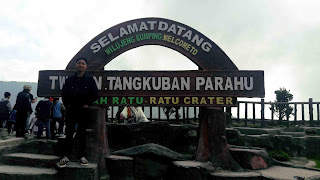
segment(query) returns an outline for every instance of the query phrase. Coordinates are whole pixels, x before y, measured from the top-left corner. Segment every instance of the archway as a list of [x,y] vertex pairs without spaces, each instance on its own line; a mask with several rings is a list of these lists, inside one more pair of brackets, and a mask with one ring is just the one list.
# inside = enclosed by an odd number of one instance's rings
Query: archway
[[[202,106],[200,114],[199,142],[195,155],[195,159],[201,161],[210,161],[213,165],[226,169],[238,170],[240,167],[233,159],[229,152],[229,148],[226,140],[225,123],[225,118],[222,106],[235,106],[236,97],[264,97],[264,76],[263,71],[240,71],[225,53],[213,42],[201,33],[190,27],[181,23],[166,19],[160,18],[143,18],[125,22],[112,27],[96,36],[88,43],[71,59],[66,68],[67,71],[40,71],[39,75],[38,92],[38,96],[59,96],[66,77],[72,74],[75,66],[75,59],[81,57],[85,57],[89,60],[88,69],[91,70],[98,85],[100,90],[100,95],[105,96],[100,98],[100,102],[109,105],[115,102],[118,104],[128,104],[126,100],[127,96],[136,97],[142,96],[144,101],[138,101],[150,104],[155,104],[159,105],[160,99],[163,99],[172,97],[181,98],[181,104],[178,103],[174,105],[185,105]],[[113,59],[123,53],[129,50],[144,45],[158,45],[170,48],[180,53],[188,58],[199,67],[200,71],[163,71],[159,72],[143,71],[107,71],[109,72],[98,71]],[[189,101],[192,97],[197,101]],[[111,96],[112,101],[106,96]],[[120,93],[122,100],[118,97]],[[170,102],[165,105],[171,105]],[[161,86],[158,82],[162,82]],[[197,102],[193,104],[190,102]]]

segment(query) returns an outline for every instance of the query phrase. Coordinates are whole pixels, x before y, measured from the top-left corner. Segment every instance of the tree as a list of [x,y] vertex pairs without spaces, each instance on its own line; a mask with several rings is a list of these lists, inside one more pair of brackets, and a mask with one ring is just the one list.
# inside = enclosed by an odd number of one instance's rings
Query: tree
[[[280,121],[283,120],[284,116],[288,120],[291,114],[292,114],[293,108],[288,104],[274,104],[270,109],[275,111],[276,115],[278,116]],[[280,90],[275,90],[276,98],[275,102],[288,102],[292,100],[293,99],[293,95],[290,92],[290,90],[286,90],[286,88],[282,87],[284,88],[280,88]]]

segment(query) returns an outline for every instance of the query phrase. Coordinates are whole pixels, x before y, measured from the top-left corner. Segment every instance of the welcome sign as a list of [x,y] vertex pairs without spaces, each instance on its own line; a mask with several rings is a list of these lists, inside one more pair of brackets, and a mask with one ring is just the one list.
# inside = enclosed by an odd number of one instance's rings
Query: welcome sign
[[[94,54],[105,48],[104,52],[110,55],[119,49],[136,42],[148,40],[156,40],[168,42],[173,44],[182,48],[191,54],[195,55],[199,52],[198,48],[205,52],[209,52],[213,46],[210,42],[204,41],[204,37],[191,30],[179,25],[172,23],[169,28],[169,23],[164,21],[151,21],[146,20],[139,23],[131,23],[124,25],[119,28],[119,32],[114,35],[111,32],[106,35],[102,36],[97,42],[93,43],[90,47]],[[122,39],[118,42],[112,43],[119,39]],[[195,43],[196,47],[193,46]]]
[[[236,101],[237,97],[264,97],[264,76],[263,71],[240,71],[222,49],[204,35],[191,27],[181,23],[167,19],[161,18],[142,18],[124,22],[114,26],[104,31],[95,37],[90,41],[71,59],[66,68],[67,71],[39,71],[38,96],[61,96],[61,90],[67,77],[74,74],[76,59],[80,57],[88,58],[88,73],[93,76],[99,90],[99,98],[95,103],[102,106],[117,105],[135,105],[166,106],[237,106]],[[96,71],[102,69],[106,64],[119,55],[131,49],[145,45],[161,45],[172,49],[184,55],[197,65],[202,70],[198,71]]]
[[75,59],[78,57],[85,57],[94,62],[88,64],[88,69],[97,70],[101,69],[115,57],[128,50],[144,45],[159,45],[171,48],[179,52],[187,57],[203,69],[214,66],[220,68],[219,70],[223,70],[232,68],[232,70],[237,70],[236,66],[233,63],[217,45],[204,35],[196,30],[184,24],[167,19],[159,18],[143,18],[125,22],[112,27],[98,35],[85,45],[75,56],[70,62],[67,67],[67,69],[74,69],[75,65]]
[[[99,98],[96,104],[103,105],[144,105],[161,106],[166,105],[175,106],[236,106],[236,97],[264,97],[264,90],[263,71],[89,71],[88,73],[93,76],[99,91]],[[39,79],[38,96],[60,96],[62,88],[67,77],[74,74],[74,71],[39,71]]]

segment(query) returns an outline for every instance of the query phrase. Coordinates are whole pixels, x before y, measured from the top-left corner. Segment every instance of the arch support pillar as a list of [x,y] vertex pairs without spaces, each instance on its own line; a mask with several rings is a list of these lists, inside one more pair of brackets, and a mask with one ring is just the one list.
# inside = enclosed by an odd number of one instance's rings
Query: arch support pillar
[[223,108],[209,107],[211,108],[200,108],[200,113],[198,139],[199,137],[198,145],[195,154],[195,159],[199,161],[210,161],[214,167],[220,167],[227,170],[239,171],[242,169],[239,165],[234,159],[231,155],[229,151],[229,146],[226,139],[226,132],[225,130],[226,120]]
[[105,176],[107,172],[106,163],[105,157],[106,157],[110,156],[111,152],[109,147],[107,135],[107,130],[105,120],[105,108],[95,107],[90,107],[90,115],[88,120],[87,139],[87,148],[86,146],[87,157],[90,162],[96,162],[98,165],[99,171],[99,175],[100,177]]

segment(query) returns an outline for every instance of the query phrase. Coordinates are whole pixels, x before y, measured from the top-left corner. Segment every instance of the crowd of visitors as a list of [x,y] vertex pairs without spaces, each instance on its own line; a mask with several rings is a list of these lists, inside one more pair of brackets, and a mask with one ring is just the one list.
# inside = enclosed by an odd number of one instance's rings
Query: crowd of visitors
[[79,140],[79,150],[77,154],[79,161],[81,165],[88,165],[85,149],[86,149],[86,128],[89,112],[89,108],[98,97],[98,89],[92,76],[89,76],[86,72],[88,62],[86,58],[78,58],[75,65],[76,71],[74,75],[67,78],[62,90],[61,96],[65,107],[59,100],[59,98],[46,97],[38,102],[35,109],[35,117],[30,120],[30,116],[33,112],[31,104],[37,101],[30,92],[32,87],[28,85],[23,86],[23,91],[18,94],[14,108],[12,108],[9,100],[11,95],[8,91],[0,103],[0,124],[1,128],[6,127],[11,134],[13,127],[16,132],[16,137],[26,137],[30,133],[35,130],[37,131],[36,136],[38,138],[42,138],[44,128],[46,133],[45,136],[46,139],[54,139],[57,131],[58,134],[63,134],[64,120],[67,118],[65,131],[66,137],[66,145],[64,155],[60,160],[58,164],[60,168],[64,167],[68,164],[69,160],[68,156],[72,155],[73,137],[77,126],[77,136]]
[[7,92],[4,93],[4,97],[0,102],[0,128],[7,128],[9,134],[14,134],[15,132],[16,137],[23,137],[27,138],[29,134],[34,134],[38,139],[42,138],[43,134],[43,130],[45,130],[45,139],[55,139],[56,135],[61,136],[64,134],[64,126],[65,108],[62,102],[57,98],[46,97],[38,102],[34,112],[35,116],[30,121],[30,116],[33,112],[31,104],[37,102],[37,96],[36,98],[30,93],[32,88],[30,85],[24,85],[22,91],[18,93],[15,105],[14,104],[13,108],[10,102],[11,93]]

